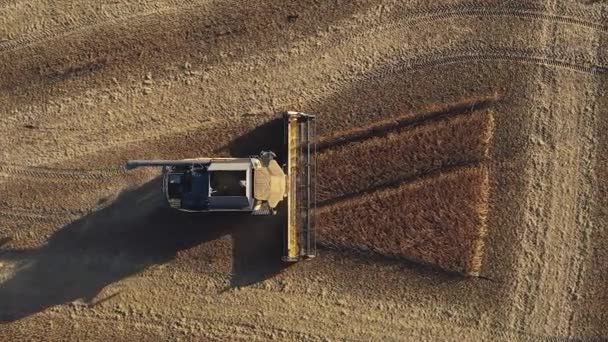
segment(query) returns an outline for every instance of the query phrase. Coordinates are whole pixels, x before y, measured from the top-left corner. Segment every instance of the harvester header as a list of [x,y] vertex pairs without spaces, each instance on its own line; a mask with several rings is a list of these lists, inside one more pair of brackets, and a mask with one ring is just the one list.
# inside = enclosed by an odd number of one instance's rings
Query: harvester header
[[315,185],[316,173],[316,159],[315,126],[314,115],[297,112],[286,112],[285,117],[285,122],[287,157],[287,224],[284,256],[284,260],[291,261],[314,257],[316,253],[315,231],[316,189]]

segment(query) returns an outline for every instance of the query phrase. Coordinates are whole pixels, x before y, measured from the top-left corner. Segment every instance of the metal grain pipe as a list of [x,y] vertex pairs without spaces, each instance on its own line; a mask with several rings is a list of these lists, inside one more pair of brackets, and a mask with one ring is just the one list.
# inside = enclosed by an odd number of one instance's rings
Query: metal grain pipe
[[140,167],[148,167],[171,166],[184,166],[205,164],[209,164],[212,160],[207,158],[207,159],[178,160],[131,160],[127,161],[125,168],[128,170],[134,169]]

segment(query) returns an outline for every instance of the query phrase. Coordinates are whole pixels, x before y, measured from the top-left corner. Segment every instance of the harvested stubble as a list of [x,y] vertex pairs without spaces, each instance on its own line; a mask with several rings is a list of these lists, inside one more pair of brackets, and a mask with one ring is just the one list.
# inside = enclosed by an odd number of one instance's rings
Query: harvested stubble
[[440,173],[412,182],[406,182],[398,186],[360,195],[338,203],[320,207],[318,211],[318,238],[320,243],[330,247],[369,250],[389,256],[408,259],[436,265],[446,270],[460,272],[470,275],[478,275],[483,257],[483,241],[486,234],[485,220],[487,211],[488,183],[488,171],[484,165],[460,168],[446,173]]
[[[444,168],[473,164],[477,163],[486,158],[493,129],[493,117],[491,112],[480,111],[460,115],[436,121],[430,121],[413,126],[391,128],[387,123],[379,123],[390,128],[379,134],[373,134],[366,140],[337,145],[333,148],[330,143],[317,157],[319,173],[323,176],[318,179],[318,198],[320,202],[331,201],[377,187],[387,185]],[[369,132],[374,132],[373,126]]]

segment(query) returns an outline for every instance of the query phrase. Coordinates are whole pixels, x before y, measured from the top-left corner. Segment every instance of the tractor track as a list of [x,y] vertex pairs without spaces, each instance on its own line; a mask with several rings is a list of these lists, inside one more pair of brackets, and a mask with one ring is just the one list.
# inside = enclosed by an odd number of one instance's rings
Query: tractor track
[[537,49],[525,49],[500,46],[491,47],[466,46],[457,48],[451,48],[426,54],[412,55],[410,51],[405,51],[391,61],[374,70],[361,75],[337,80],[333,83],[328,83],[318,94],[310,99],[311,103],[322,103],[326,95],[356,84],[366,84],[363,82],[377,82],[404,71],[415,71],[443,65],[485,62],[513,62],[526,63],[541,66],[555,67],[596,76],[602,76],[608,74],[608,61],[599,60],[588,55],[574,55],[559,51],[549,51]]
[[589,56],[581,57],[583,55],[573,56],[565,53],[535,49],[523,49],[507,47],[462,47],[453,49],[453,48],[412,57],[402,56],[385,65],[376,71],[364,77],[365,80],[374,80],[402,70],[414,70],[447,64],[452,64],[474,62],[497,61],[518,62],[557,67],[594,75],[604,74],[608,74],[608,62],[601,60],[597,60]]
[[68,36],[85,30],[103,26],[109,24],[114,24],[141,17],[151,16],[157,14],[174,10],[201,7],[205,4],[193,4],[181,6],[184,2],[173,0],[167,2],[175,5],[171,6],[155,6],[147,4],[143,5],[143,11],[132,13],[125,15],[119,15],[124,13],[117,13],[117,17],[113,18],[108,18],[97,21],[90,17],[82,18],[75,20],[71,20],[72,25],[68,29],[62,28],[52,29],[48,29],[36,34],[26,36],[0,43],[0,54],[17,51],[28,47],[37,43],[41,43],[50,40]]
[[38,223],[67,224],[81,217],[86,211],[69,210],[61,211],[58,210],[54,211],[30,211],[21,209],[7,208],[0,208],[0,218],[3,218],[13,220],[18,220],[22,222],[33,223]]
[[[404,51],[403,56],[390,62],[380,69],[375,71],[370,74],[363,76],[362,80],[377,80],[390,74],[405,70],[416,70],[445,64],[468,63],[492,61],[505,61],[527,63],[564,68],[591,74],[604,74],[608,72],[607,63],[586,59],[580,60],[581,53],[577,56],[569,55],[565,53],[552,51],[551,52],[503,47],[465,47],[458,49],[449,49],[411,57],[411,52]],[[506,13],[510,11],[522,11],[541,10],[537,8],[530,8],[519,6],[504,8],[472,7],[460,5],[456,6],[443,6],[433,9],[426,9],[406,16],[406,22],[401,22],[375,27],[370,29],[358,27],[348,33],[348,38],[360,35],[369,35],[377,31],[390,31],[411,27],[416,20],[431,20],[456,16],[463,16],[484,13]],[[333,34],[328,39],[328,45],[333,46],[340,43],[344,37],[340,34]],[[321,91],[316,95],[312,95],[311,102],[318,102],[326,91]],[[349,78],[335,82],[341,86],[352,82]],[[84,128],[77,130],[84,133],[90,131]],[[105,132],[103,128],[95,132]],[[335,84],[326,86],[334,88]],[[3,47],[0,43],[0,54]],[[233,66],[238,66],[243,63],[237,63]],[[127,143],[134,141],[128,138]],[[178,129],[189,129],[186,127]]]
[[608,32],[608,25],[606,25],[602,18],[596,18],[588,21],[589,13],[568,9],[562,9],[560,14],[550,14],[546,13],[546,9],[542,7],[530,7],[520,4],[511,4],[507,6],[493,7],[485,6],[481,6],[474,4],[464,4],[453,6],[440,6],[433,8],[429,8],[404,15],[401,19],[411,20],[431,21],[437,19],[445,19],[469,16],[482,17],[514,17],[528,19],[542,20],[564,24],[571,24],[586,27],[603,32]]
[[[582,58],[580,54],[575,56],[564,52],[554,51],[550,52],[536,49],[525,49],[505,47],[463,47],[413,56],[405,51],[402,56],[397,58],[378,69],[355,80],[360,81],[375,81],[405,70],[412,71],[436,66],[449,64],[497,61],[518,62],[557,67],[594,75],[603,75],[608,73],[608,62],[586,57]],[[202,122],[194,126],[190,124],[173,128],[173,133],[183,133],[184,131],[201,128],[212,123],[219,124],[228,122],[235,119],[249,121],[245,118],[230,115],[230,118]],[[171,133],[165,132],[160,134],[151,129],[152,133],[145,138],[137,137],[124,140],[120,143],[132,143],[165,136]],[[328,87],[339,89],[353,83],[354,79],[343,79],[327,86]],[[313,95],[310,102],[321,101],[322,95],[317,96]],[[4,166],[0,165],[0,174],[8,172],[3,170]],[[90,175],[89,178],[103,177],[99,175]],[[317,94],[327,94],[327,91],[321,91]],[[82,133],[89,130],[81,128]]]
[[[506,7],[492,7],[475,4],[465,4],[467,5],[441,6],[420,10],[413,13],[407,13],[394,20],[399,21],[388,26],[407,27],[416,22],[426,22],[463,17],[511,17],[550,21],[558,23],[576,25],[586,27],[603,32],[608,32],[608,25],[604,24],[603,19],[587,20],[590,14],[568,9],[562,10],[563,14],[547,14],[542,7],[528,7],[520,5],[513,5]],[[146,10],[129,15],[96,22],[90,18],[85,18],[73,21],[74,25],[68,29],[51,29],[35,34],[0,43],[0,54],[17,51],[32,45],[50,40],[68,36],[81,31],[142,17],[151,16],[165,12],[182,10],[203,7],[205,4],[193,4],[182,6],[180,1],[172,1],[173,6],[157,6],[145,5]],[[359,35],[367,29],[360,28],[349,34],[353,35]],[[334,44],[341,40],[337,37],[332,40]]]
[[[322,341],[327,340],[327,336],[286,328],[282,328],[277,325],[269,323],[247,323],[237,318],[223,318],[194,316],[190,313],[182,316],[179,320],[174,317],[171,325],[171,330],[188,332],[188,327],[197,326],[202,333],[197,336],[209,338],[232,339],[241,334],[244,338],[255,336],[264,336],[269,339],[276,338],[273,333],[279,332],[282,338],[290,340],[314,340]],[[93,314],[83,315],[80,309],[71,309],[70,311],[79,312],[78,319],[95,323],[108,323],[112,325],[118,323],[133,327],[150,326],[160,330],[168,330],[166,322],[173,319],[162,313],[158,313],[154,315],[143,315],[139,317],[130,317],[134,312],[125,316],[118,316],[113,312],[101,310]],[[483,328],[470,323],[474,318],[465,316],[459,314],[448,318],[439,314],[430,314],[428,318],[436,326],[449,325],[460,329],[474,331],[495,337],[506,338],[522,337],[537,338],[541,336],[513,329],[507,329],[497,325],[493,325]],[[398,322],[389,322],[390,330],[372,329],[365,334],[366,338],[361,337],[355,338],[353,334],[348,337],[341,335],[339,339],[343,341],[366,341],[373,336],[377,338],[383,337],[394,336],[404,329],[403,325]],[[348,315],[349,321],[355,321],[360,325],[362,321],[377,320],[366,312],[362,315]],[[308,317],[309,322],[317,326],[327,324],[323,317],[332,313],[326,313],[318,318]],[[45,315],[70,319],[71,315],[66,312],[51,310]],[[273,312],[271,316],[277,319],[290,319],[292,315]],[[385,335],[385,331],[392,331],[394,335]],[[414,315],[412,319],[418,320],[422,318]],[[352,307],[353,312],[357,312],[356,307]],[[336,310],[333,315],[339,316]],[[400,309],[400,304],[395,306]],[[87,304],[82,308],[88,308]],[[340,321],[346,319],[340,317]]]
[[[505,47],[466,47],[451,48],[440,51],[412,56],[409,52],[404,51],[401,55],[377,69],[358,77],[338,80],[333,84],[328,85],[324,91],[318,93],[325,94],[335,89],[341,89],[349,85],[365,82],[375,82],[404,71],[414,71],[442,65],[496,61],[503,62],[516,62],[555,67],[593,75],[608,75],[608,62],[587,57],[581,59],[580,55],[575,57],[566,53],[533,49],[524,49]],[[312,101],[321,101],[321,98],[316,98]]]

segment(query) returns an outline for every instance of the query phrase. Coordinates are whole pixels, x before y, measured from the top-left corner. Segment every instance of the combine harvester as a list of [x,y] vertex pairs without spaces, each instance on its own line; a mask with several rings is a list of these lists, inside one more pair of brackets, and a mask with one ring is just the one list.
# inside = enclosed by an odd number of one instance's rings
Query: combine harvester
[[278,204],[285,198],[287,214],[284,226],[284,247],[283,260],[291,262],[314,257],[316,253],[316,248],[314,227],[316,166],[315,162],[316,146],[314,139],[314,115],[297,112],[288,112],[284,114],[286,164],[282,167],[277,163],[275,152],[262,150],[258,156],[247,158],[203,158],[179,160],[129,160],[126,165],[127,170],[142,167],[162,167],[163,180],[162,190],[170,207],[183,211],[194,212],[249,212],[253,215],[267,215],[276,214]]

